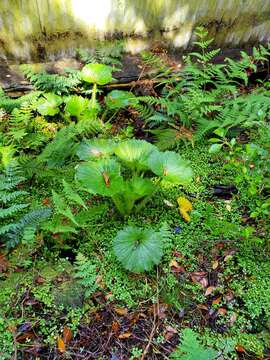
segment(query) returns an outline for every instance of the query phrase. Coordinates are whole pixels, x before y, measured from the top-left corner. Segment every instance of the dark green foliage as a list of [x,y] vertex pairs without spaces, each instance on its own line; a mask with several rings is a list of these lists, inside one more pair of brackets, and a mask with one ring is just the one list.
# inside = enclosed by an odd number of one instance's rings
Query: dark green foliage
[[12,112],[15,108],[20,108],[23,103],[25,103],[33,101],[40,93],[38,92],[32,92],[26,95],[22,96],[18,98],[12,98],[6,95],[2,88],[0,86],[0,110],[1,108],[8,112]]
[[225,64],[213,64],[214,57],[219,53],[219,49],[208,50],[212,40],[207,40],[207,32],[202,28],[197,28],[196,33],[198,40],[195,44],[200,50],[188,55],[185,60],[185,65],[182,71],[171,76],[163,82],[165,86],[163,97],[141,97],[140,101],[146,103],[148,108],[137,108],[143,118],[152,126],[167,126],[173,124],[188,127],[196,126],[196,135],[198,139],[219,127],[229,128],[239,126],[251,126],[259,120],[268,116],[270,103],[268,94],[265,92],[255,91],[246,95],[241,94],[238,88],[240,84],[248,85],[248,73],[257,71],[257,65],[266,61],[270,53],[268,48],[261,47],[253,49],[253,56],[248,56],[245,52],[241,52],[242,59],[238,62],[228,58]]
[[95,50],[92,51],[92,52],[81,49],[77,49],[77,54],[80,59],[86,64],[95,63],[100,63],[113,66],[118,71],[117,67],[121,67],[122,64],[121,61],[124,49],[122,41],[112,42],[107,41],[104,43],[98,44]]
[[71,91],[80,84],[80,79],[79,72],[70,72],[67,77],[62,75],[56,74],[48,74],[44,72],[35,72],[31,66],[32,65],[22,65],[21,68],[24,74],[29,81],[34,85],[37,90],[48,92],[54,92],[58,94],[63,94],[67,93]]
[[170,359],[181,360],[213,360],[218,359],[219,353],[211,348],[207,348],[201,345],[201,344],[198,340],[198,336],[193,330],[189,329],[182,330],[182,338],[181,345],[179,345],[176,351],[171,354]]
[[[24,210],[30,205],[21,201],[22,198],[26,196],[28,193],[21,190],[17,190],[19,184],[26,180],[20,174],[19,170],[13,167],[4,171],[0,176],[0,202],[1,206],[0,211],[0,218],[4,225],[0,227],[0,235],[2,240],[8,248],[13,248],[18,245],[29,228],[31,228],[35,230],[42,220],[48,218],[51,212],[50,208],[38,209],[26,212]],[[34,237],[34,230],[32,234]]]
[[97,276],[97,266],[89,259],[83,255],[84,254],[79,253],[76,258],[75,268],[76,274],[75,272],[75,277],[79,283],[80,284],[85,288],[85,296],[87,297],[93,294],[98,288],[98,286],[96,282]]

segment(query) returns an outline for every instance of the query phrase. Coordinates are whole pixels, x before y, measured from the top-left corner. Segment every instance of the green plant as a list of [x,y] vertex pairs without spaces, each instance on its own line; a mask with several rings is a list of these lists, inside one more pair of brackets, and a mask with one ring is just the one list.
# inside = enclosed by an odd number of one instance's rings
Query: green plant
[[98,89],[97,90],[97,85],[105,85],[109,83],[113,80],[112,73],[112,68],[109,66],[102,64],[95,63],[93,64],[89,64],[85,65],[81,71],[81,79],[87,83],[93,84],[93,87],[91,91],[92,95],[91,96],[90,109],[92,110],[94,117],[100,110],[100,106],[96,98],[97,93]]
[[163,243],[165,240],[162,231],[156,232],[151,229],[141,229],[133,226],[129,226],[118,232],[113,242],[114,251],[118,259],[127,270],[134,272],[139,272],[148,271],[152,269],[154,265],[157,265],[160,261],[163,254]]
[[[139,97],[138,100],[147,105],[136,109],[152,128],[157,127],[162,130],[177,126],[196,127],[196,138],[201,138],[217,128],[230,128],[238,126],[251,127],[260,119],[267,118],[270,106],[269,97],[266,90],[262,92],[260,89],[246,94],[238,90],[241,84],[248,85],[249,74],[256,72],[259,64],[268,62],[269,48],[261,47],[253,49],[253,56],[248,56],[245,52],[241,52],[241,61],[235,61],[227,58],[225,64],[213,64],[214,57],[219,53],[219,49],[208,50],[213,40],[207,40],[208,32],[199,26],[195,32],[198,39],[194,44],[199,50],[191,53],[185,58],[185,65],[182,71],[173,74],[167,79],[161,82],[164,86],[161,96],[149,96]],[[167,134],[168,143],[175,143],[176,137],[175,130]],[[155,136],[162,141],[162,131]]]
[[48,92],[54,92],[57,94],[64,94],[69,93],[80,84],[81,81],[79,76],[79,72],[75,71],[69,72],[68,76],[56,74],[49,74],[44,71],[35,71],[35,67],[30,65],[21,65],[21,69],[28,80],[34,85],[37,90]]
[[42,97],[38,100],[37,105],[37,111],[42,115],[53,116],[59,113],[60,111],[59,107],[61,104],[63,100],[62,100],[61,96],[57,95],[53,93],[44,93]]
[[58,194],[56,191],[52,190],[52,199],[54,206],[54,216],[50,221],[43,225],[43,229],[45,229],[53,233],[72,233],[76,234],[79,229],[85,228],[90,220],[98,214],[104,211],[105,206],[93,206],[89,209],[78,193],[74,191],[71,185],[63,179],[62,183],[63,185],[63,190],[61,194]]
[[109,93],[108,93],[105,99],[106,106],[111,110],[117,110],[130,106],[136,106],[139,102],[137,98],[131,92],[120,90],[113,90]]
[[196,359],[205,360],[213,360],[218,358],[219,353],[213,349],[202,346],[198,340],[198,336],[193,330],[189,329],[184,329],[182,332],[182,338],[181,345],[179,345],[176,351],[171,354],[170,359],[180,360],[198,360]]
[[0,177],[0,202],[1,206],[0,211],[0,218],[3,222],[3,224],[0,228],[0,233],[1,239],[8,248],[12,248],[18,245],[23,238],[26,241],[32,241],[35,236],[35,230],[41,222],[50,216],[51,212],[50,208],[36,209],[27,212],[23,211],[30,205],[26,203],[22,203],[20,199],[28,194],[26,191],[20,190],[17,187],[26,179],[21,176],[16,168],[12,167],[5,170]]
[[86,289],[85,296],[88,297],[94,293],[98,288],[98,286],[96,282],[97,278],[97,268],[95,264],[89,259],[83,255],[84,254],[79,253],[76,258],[75,269],[75,278],[78,279],[79,284],[80,284]]
[[121,61],[124,49],[124,44],[121,40],[119,41],[103,41],[97,44],[96,48],[90,52],[82,49],[77,49],[77,54],[80,59],[86,64],[95,63],[100,63],[114,67],[114,71],[119,71],[118,67],[121,67],[122,63]]
[[[83,160],[90,160],[76,166],[76,178],[86,191],[95,194],[111,197],[121,215],[129,215],[135,206],[138,212],[146,203],[158,188],[158,183],[165,181],[175,184],[186,184],[192,179],[192,172],[187,162],[182,159],[179,155],[173,152],[159,152],[157,148],[146,141],[138,140],[128,140],[117,143],[107,142],[102,139],[96,139],[91,141],[83,142],[78,149],[77,155]],[[151,177],[147,177],[149,173]]]

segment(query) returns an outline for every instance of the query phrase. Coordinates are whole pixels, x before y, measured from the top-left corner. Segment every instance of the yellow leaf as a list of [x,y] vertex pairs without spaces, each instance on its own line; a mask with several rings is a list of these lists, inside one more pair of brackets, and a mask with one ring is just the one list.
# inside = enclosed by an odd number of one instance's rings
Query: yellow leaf
[[191,211],[192,211],[193,208],[191,202],[187,199],[184,197],[179,197],[177,200],[177,202],[179,206],[179,210],[181,215],[185,221],[189,222],[191,219],[189,214],[187,213]]
[[66,351],[66,347],[64,342],[62,338],[58,337],[57,342],[57,344],[59,352],[64,353]]
[[180,208],[179,207],[180,213],[185,221],[189,222],[191,219],[189,215],[186,210],[184,210]]
[[115,311],[118,315],[123,316],[127,315],[128,312],[126,308],[114,308]]
[[193,209],[192,205],[190,201],[184,197],[179,197],[177,200],[177,202],[180,208],[184,209],[186,211],[191,211]]

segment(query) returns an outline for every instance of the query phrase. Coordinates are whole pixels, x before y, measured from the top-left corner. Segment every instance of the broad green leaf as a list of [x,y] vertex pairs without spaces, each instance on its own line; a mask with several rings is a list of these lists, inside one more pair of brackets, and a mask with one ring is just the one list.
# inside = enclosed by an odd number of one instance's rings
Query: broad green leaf
[[102,64],[86,64],[81,71],[81,78],[86,82],[100,85],[104,85],[109,83],[113,80],[112,73],[112,68],[109,66]]
[[135,105],[138,104],[138,100],[137,100],[135,95],[130,92],[121,90],[113,90],[106,96],[105,101],[108,108],[113,110],[124,108],[131,105]]
[[111,140],[94,138],[95,139],[88,140],[84,140],[79,146],[77,152],[78,157],[82,160],[91,160],[98,159],[112,155],[114,152],[115,143]]
[[37,110],[40,114],[45,116],[47,115],[49,116],[53,116],[60,112],[59,106],[62,104],[62,98],[59,96],[52,93],[43,94],[44,98],[40,98],[37,103]]
[[135,170],[145,170],[149,169],[148,160],[150,155],[156,148],[155,146],[143,140],[130,139],[132,140],[127,140],[122,142],[117,145],[115,149],[115,153],[126,165]]
[[154,231],[150,229],[141,229],[133,226],[129,226],[124,229],[118,232],[113,242],[114,251],[117,257],[124,267],[128,270],[135,272],[139,272],[148,271],[152,269],[154,265],[159,263],[163,254],[163,237],[161,233]]
[[180,155],[174,152],[168,151],[164,152],[154,151],[150,156],[148,161],[149,167],[156,175],[160,176],[164,180],[176,184],[181,184],[183,185],[189,183],[192,179],[193,174],[188,162],[182,159]]
[[73,95],[68,98],[66,102],[65,111],[71,115],[71,116],[75,116],[79,117],[87,108],[89,104],[89,100],[82,97],[81,96]]
[[134,200],[137,200],[143,197],[150,195],[155,189],[155,187],[151,180],[146,178],[138,177],[134,177],[129,181],[127,183],[127,190],[129,194],[130,197],[134,198]]
[[76,169],[76,178],[85,189],[89,192],[95,194],[99,194],[105,196],[112,196],[117,193],[121,191],[123,186],[123,179],[120,172],[120,165],[113,159],[103,159],[98,162],[91,161],[78,165]]
[[217,153],[222,149],[223,145],[224,144],[212,144],[209,149],[209,153],[212,154]]

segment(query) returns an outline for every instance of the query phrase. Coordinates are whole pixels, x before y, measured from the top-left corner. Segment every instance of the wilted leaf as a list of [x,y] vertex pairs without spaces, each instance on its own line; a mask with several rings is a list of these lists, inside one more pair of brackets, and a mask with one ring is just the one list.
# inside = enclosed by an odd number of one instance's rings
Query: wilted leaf
[[209,296],[213,291],[215,288],[216,287],[211,286],[209,287],[208,287],[205,293],[205,296]]
[[199,309],[208,311],[208,306],[204,304],[198,304],[197,306]]
[[112,331],[115,333],[119,332],[120,328],[120,324],[116,321],[113,321],[112,326]]
[[63,353],[67,350],[66,349],[65,343],[62,338],[58,337],[57,340],[57,347],[59,352]]
[[70,328],[66,326],[64,326],[63,335],[63,340],[65,344],[69,343],[72,339],[73,335],[72,336],[72,332]]
[[241,353],[245,353],[246,352],[245,348],[241,345],[237,344],[235,348],[237,352]]
[[230,318],[230,325],[232,326],[235,322],[237,319],[237,314],[234,312],[233,312]]
[[114,310],[118,315],[123,316],[127,315],[128,312],[126,308],[114,308]]
[[225,308],[219,308],[218,310],[218,314],[225,315],[226,315],[227,311]]
[[169,201],[165,199],[163,201],[166,206],[170,207],[174,207],[174,205]]
[[220,304],[222,297],[223,296],[220,296],[218,297],[212,301],[213,306],[214,305],[216,305]]
[[121,334],[117,337],[120,339],[126,339],[132,336],[132,333],[128,332]]
[[0,255],[0,273],[6,271],[9,265],[9,263],[5,256],[6,255]]
[[176,260],[171,260],[169,265],[172,269],[172,271],[176,272],[180,272],[184,273],[185,272],[185,268],[182,266],[180,266]]
[[212,269],[215,270],[218,268],[219,264],[219,262],[218,261],[214,261],[212,264]]

